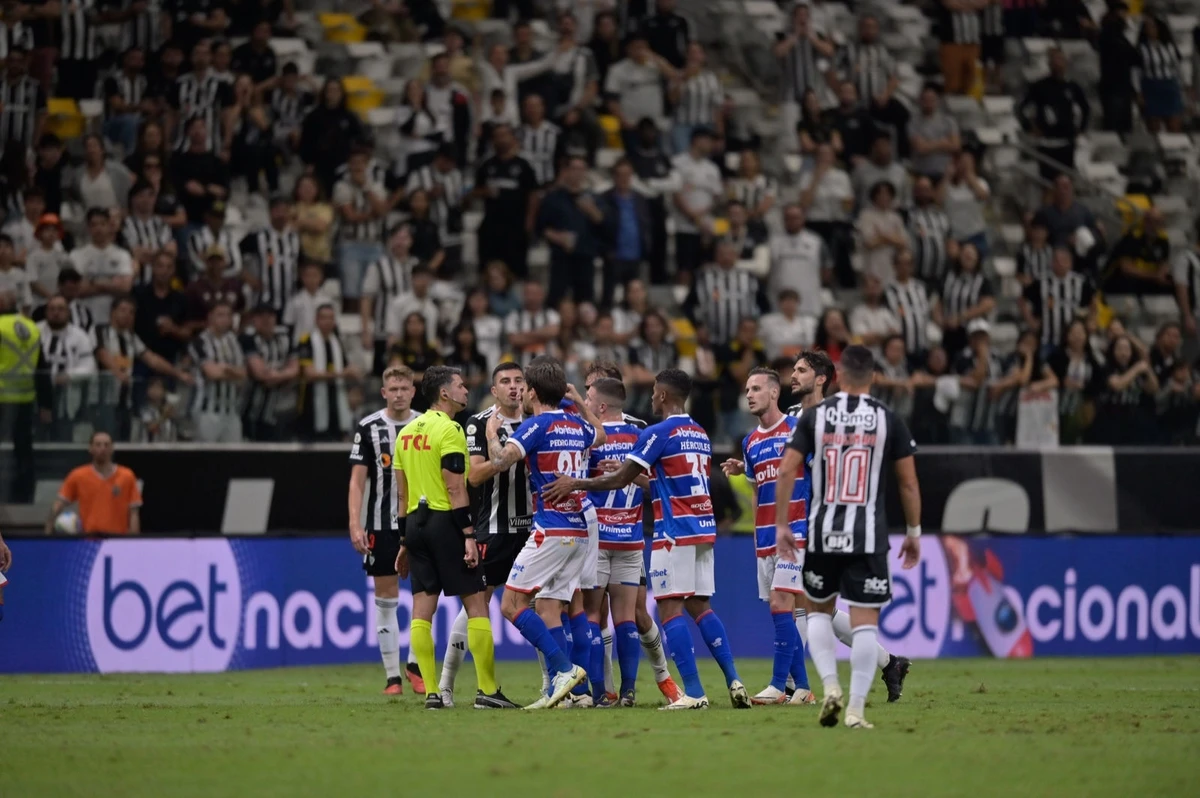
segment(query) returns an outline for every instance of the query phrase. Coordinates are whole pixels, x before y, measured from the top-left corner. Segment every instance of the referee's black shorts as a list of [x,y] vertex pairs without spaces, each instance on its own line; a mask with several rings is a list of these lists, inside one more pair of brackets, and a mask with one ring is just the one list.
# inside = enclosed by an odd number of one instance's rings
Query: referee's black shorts
[[406,544],[409,554],[411,588],[413,593],[443,594],[447,596],[464,596],[482,592],[485,588],[483,569],[479,565],[469,569],[464,561],[464,537],[449,511],[418,511],[409,517],[406,529]]

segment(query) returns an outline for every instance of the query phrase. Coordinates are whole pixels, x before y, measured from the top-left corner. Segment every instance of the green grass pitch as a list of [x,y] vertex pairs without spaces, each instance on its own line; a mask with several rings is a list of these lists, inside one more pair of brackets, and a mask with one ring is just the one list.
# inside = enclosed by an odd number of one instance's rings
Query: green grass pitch
[[[867,714],[877,727],[874,731],[819,728],[815,708],[785,706],[733,711],[715,665],[701,663],[713,708],[706,712],[662,713],[659,695],[647,677],[639,687],[645,705],[631,710],[480,712],[463,706],[474,689],[470,662],[459,676],[459,709],[426,713],[418,696],[382,697],[379,666],[328,667],[191,676],[24,676],[0,678],[0,796],[121,796],[472,796],[721,796],[725,798],[817,796],[1144,796],[1197,794],[1200,729],[1200,657],[1112,659],[960,660],[915,663],[901,703],[888,705],[876,680]],[[510,698],[533,700],[538,676],[533,664],[500,663],[498,673]],[[768,661],[740,662],[746,686],[757,692],[769,679]]]

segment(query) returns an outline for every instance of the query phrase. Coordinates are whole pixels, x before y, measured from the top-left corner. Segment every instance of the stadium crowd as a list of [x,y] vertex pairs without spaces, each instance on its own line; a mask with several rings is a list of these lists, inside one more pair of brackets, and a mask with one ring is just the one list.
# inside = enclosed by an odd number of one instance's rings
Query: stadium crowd
[[[978,87],[1000,94],[1006,38],[1038,34],[1092,40],[1102,55],[1103,127],[1127,134],[1136,108],[1149,129],[1180,130],[1186,112],[1178,50],[1161,19],[1146,13],[1131,43],[1123,2],[1095,21],[1082,2],[944,0],[915,4],[935,19],[941,59],[915,97],[906,97],[871,3],[857,3],[857,36],[832,31],[823,2],[788,3],[774,54],[780,64],[782,139],[777,151],[732,121],[728,82],[673,0],[492,3],[495,16],[513,21],[502,38],[480,35],[434,0],[371,3],[359,16],[371,41],[424,43],[429,56],[409,80],[384,137],[339,78],[307,74],[272,48],[301,27],[292,1],[214,0],[107,2],[5,4],[2,34],[0,197],[7,216],[0,239],[0,295],[38,321],[55,392],[37,427],[41,440],[86,440],[90,428],[110,430],[118,441],[346,440],[362,415],[377,408],[378,377],[388,365],[460,367],[479,406],[496,362],[554,354],[577,385],[595,360],[618,362],[631,393],[630,413],[650,417],[649,389],[658,370],[679,366],[695,377],[691,415],[729,442],[749,431],[742,387],[751,368],[772,365],[786,377],[799,350],[819,347],[837,361],[846,345],[864,343],[878,358],[877,392],[909,423],[919,443],[1011,444],[1022,399],[1054,389],[1063,443],[1162,444],[1196,441],[1200,378],[1194,365],[1200,250],[1171,251],[1161,213],[1151,206],[1127,230],[1107,229],[1074,194],[1075,141],[1095,116],[1061,49],[1050,52],[1050,72],[1018,97],[1019,117],[1044,158],[1045,203],[1028,211],[1015,276],[998,277],[983,144],[948,113],[946,98]],[[1105,299],[1108,294],[1175,296],[1180,312],[1148,341],[1130,333]],[[100,99],[104,112],[85,136],[63,129],[46,98]],[[1020,325],[1015,347],[992,342],[997,322]]]

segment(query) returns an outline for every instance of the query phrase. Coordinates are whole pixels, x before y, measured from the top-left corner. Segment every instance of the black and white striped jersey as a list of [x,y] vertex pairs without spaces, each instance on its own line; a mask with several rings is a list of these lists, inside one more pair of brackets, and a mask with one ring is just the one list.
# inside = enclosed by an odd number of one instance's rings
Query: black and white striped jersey
[[947,214],[940,208],[932,204],[925,207],[914,206],[908,213],[908,230],[914,245],[914,263],[917,275],[928,283],[936,285],[942,281],[946,271],[948,258],[946,248],[946,242],[949,235],[950,224]]
[[28,51],[34,49],[34,40],[33,31],[31,27],[22,22],[0,22],[0,59],[6,59],[11,48],[18,48]]
[[940,12],[940,23],[939,30],[942,43],[968,45],[981,43],[981,25],[980,12],[976,10],[951,10],[947,4],[949,0],[941,0],[943,6]]
[[860,103],[869,104],[873,98],[883,93],[887,88],[889,82],[896,75],[897,69],[895,59],[880,42],[870,44],[848,44],[838,52],[836,67],[843,80],[852,81],[857,87]]
[[789,407],[786,412],[786,415],[793,418],[799,419],[802,415],[804,408],[802,404],[796,404]]
[[987,278],[980,272],[970,274],[953,271],[946,275],[941,290],[943,312],[948,316],[960,317],[963,313],[979,304],[983,298],[993,296],[994,292]]
[[551,122],[545,121],[537,128],[533,128],[527,124],[521,126],[517,132],[517,138],[520,149],[520,154],[532,167],[539,185],[547,185],[554,182],[557,171],[557,161],[562,152],[563,138],[561,129]]
[[362,528],[373,532],[399,530],[397,501],[392,460],[394,453],[396,432],[422,414],[412,410],[407,418],[400,421],[394,420],[385,409],[364,417],[356,427],[349,456],[351,466],[363,465],[367,468],[366,512],[362,519]]
[[1034,316],[1041,321],[1041,345],[1056,346],[1063,343],[1066,331],[1072,320],[1085,315],[1095,295],[1095,290],[1088,278],[1077,272],[1070,272],[1060,278],[1054,272],[1049,272],[1027,287],[1024,294]]
[[59,60],[78,61],[93,61],[98,55],[96,19],[98,15],[98,0],[73,0],[61,3],[60,21],[61,25],[61,38],[58,55]]
[[227,278],[240,276],[244,269],[242,252],[231,230],[223,226],[215,233],[207,224],[191,232],[188,240],[187,255],[192,271],[191,278],[195,279],[204,274],[206,262],[205,253],[214,244],[219,245],[224,250],[227,266],[223,276]]
[[811,88],[820,97],[825,96],[827,83],[822,64],[823,58],[808,38],[801,38],[781,59],[782,80],[781,85],[783,92],[782,101],[800,104],[806,91]]
[[[163,18],[166,13],[160,0],[149,0],[142,11],[123,23],[122,38],[122,50],[137,46],[147,53],[155,53],[165,43],[163,33]],[[121,0],[122,9],[128,9],[138,0]]]
[[885,299],[887,306],[901,322],[901,333],[904,339],[906,353],[913,355],[925,352],[928,348],[928,326],[931,303],[926,285],[919,280],[911,279],[903,283],[893,282],[885,288]]
[[77,299],[69,302],[70,323],[79,327],[90,334],[92,334],[95,326],[93,315],[88,307],[81,301]]
[[[122,245],[130,251],[138,247],[156,251],[161,250],[169,245],[174,239],[170,226],[159,216],[154,215],[144,218],[128,215],[122,224],[120,237]],[[135,284],[142,285],[151,282],[151,264],[134,265],[139,269],[135,275]]]
[[[487,484],[469,488],[474,512],[476,533],[483,542],[494,535],[528,530],[531,525],[534,506],[529,490],[529,478],[524,458],[508,469],[495,475]],[[489,419],[500,410],[495,405],[469,418],[464,428],[469,456],[490,459],[486,435],[486,429]],[[502,446],[521,424],[521,419],[504,418],[498,436]]]
[[299,264],[301,252],[300,239],[297,231],[289,227],[279,230],[268,226],[244,237],[241,242],[240,251],[259,278],[262,284],[258,302],[270,305],[280,317],[298,285]]
[[458,237],[463,233],[463,202],[466,192],[466,180],[460,169],[453,168],[445,172],[440,171],[431,165],[425,165],[409,173],[405,186],[408,193],[421,189],[431,193],[435,186],[441,188],[440,196],[436,197],[431,196],[430,217],[437,224],[443,244],[448,246],[459,243]]
[[751,179],[737,177],[728,181],[727,185],[730,198],[739,202],[750,212],[754,212],[765,199],[776,197],[778,193],[776,182],[765,175],[760,174]]
[[[510,312],[504,319],[504,332],[506,337],[510,337],[515,333],[525,333],[559,324],[561,320],[556,310],[543,308],[537,311],[530,311],[523,309]],[[545,346],[533,346],[520,349],[514,347],[513,356],[517,363],[523,367],[527,366],[536,356],[545,353]]]
[[888,542],[885,508],[887,473],[890,463],[916,454],[916,444],[904,422],[884,404],[869,396],[839,392],[800,416],[787,446],[801,453],[803,463],[811,461],[811,497],[809,505],[807,548],[810,554],[868,555],[887,552]]
[[[261,357],[268,368],[278,371],[283,369],[293,355],[290,333],[286,327],[278,326],[273,336],[265,337],[255,331],[241,336],[240,341],[243,353],[248,364],[252,357]],[[250,422],[272,425],[278,422],[276,411],[280,387],[269,387],[249,378],[244,414],[245,419]]]
[[[97,350],[105,352],[115,360],[118,367],[132,371],[134,362],[146,352],[145,345],[132,329],[119,330],[111,325],[105,324],[96,327],[94,335]],[[100,382],[100,393],[99,402],[103,405],[115,405],[127,409],[132,408],[132,384],[120,385],[116,379],[105,379]]]
[[1004,6],[1000,3],[990,3],[980,13],[980,31],[982,37],[1003,37],[1005,33],[1004,20]]
[[[960,396],[951,410],[950,425],[976,432],[995,431],[996,417],[1002,397],[993,397],[990,389],[991,383],[1004,377],[1003,365],[996,354],[989,351],[983,379],[980,385],[973,389],[964,387]],[[966,376],[974,373],[979,365],[978,356],[971,348],[965,348],[953,365],[954,372],[961,376]]]
[[[362,213],[370,211],[371,205],[366,191],[373,186],[381,187],[384,183],[369,180],[367,187],[360,186],[347,179],[338,182],[334,191],[334,200],[335,210],[347,204],[357,212]],[[364,222],[350,222],[339,218],[337,235],[340,241],[372,242],[382,242],[385,220],[381,218],[373,218]]]
[[702,269],[696,277],[692,296],[688,304],[696,320],[705,321],[715,344],[724,344],[732,340],[742,319],[746,317],[757,317],[766,310],[766,301],[761,284],[753,274],[743,269],[725,269],[716,266]]
[[710,70],[704,70],[687,78],[680,87],[680,94],[674,110],[675,122],[680,125],[693,126],[711,126],[715,124],[718,112],[725,99],[724,90],[715,73]]
[[117,97],[126,104],[135,108],[146,98],[149,88],[148,80],[144,75],[139,73],[131,76],[126,71],[116,71],[104,80],[103,95],[106,105],[106,113],[114,113],[108,105],[109,98]]
[[202,366],[206,363],[214,363],[241,368],[245,366],[245,356],[237,337],[232,331],[218,337],[206,329],[194,338],[189,348],[192,359],[196,366],[192,405],[192,413],[208,413],[224,415],[240,415],[242,404],[242,382],[237,380],[226,380],[212,381],[206,380]]
[[269,104],[274,122],[273,127],[277,130],[291,130],[300,128],[309,109],[314,103],[314,97],[310,92],[299,89],[292,93],[287,92],[281,88],[276,88],[269,94]]
[[1036,248],[1028,242],[1023,242],[1019,250],[1016,259],[1017,274],[1026,276],[1033,281],[1037,281],[1050,272],[1050,266],[1053,255],[1053,247],[1048,244]]
[[678,353],[676,347],[670,342],[664,342],[658,345],[652,345],[639,338],[630,345],[628,359],[629,363],[643,367],[652,374],[656,374],[666,368],[675,368],[678,364]]
[[95,343],[91,335],[80,327],[69,323],[56,331],[44,320],[38,323],[41,335],[40,342],[44,361],[48,366],[52,377],[64,374],[83,374],[94,372],[96,367],[94,357]]
[[1176,287],[1183,287],[1193,316],[1200,318],[1200,308],[1196,305],[1200,297],[1200,252],[1195,249],[1190,249],[1180,254],[1172,265],[1172,274]]
[[191,119],[201,117],[205,119],[208,136],[206,147],[208,151],[219,151],[223,144],[221,117],[223,110],[232,103],[232,86],[211,69],[202,75],[192,72],[183,75],[175,82],[169,102],[179,115],[175,146],[176,150],[182,151],[186,146],[186,126]]
[[[1140,62],[1136,74],[1140,79],[1163,80],[1180,80],[1180,63],[1182,59],[1180,52],[1173,43],[1143,41],[1138,48]],[[1139,85],[1139,81],[1135,81],[1135,85]]]
[[381,339],[387,338],[386,325],[388,308],[395,298],[410,291],[412,270],[419,264],[419,260],[412,256],[402,260],[389,253],[369,265],[364,275],[361,295],[373,297],[372,309],[375,337]]
[[46,98],[37,81],[27,75],[15,80],[5,78],[0,84],[0,142],[16,141],[28,149],[34,145],[38,116],[46,107]]
[[[387,184],[389,171],[385,163],[372,156],[368,161],[366,168],[367,182],[373,184],[382,186]],[[350,171],[348,163],[343,163],[335,169],[335,183],[349,180]]]

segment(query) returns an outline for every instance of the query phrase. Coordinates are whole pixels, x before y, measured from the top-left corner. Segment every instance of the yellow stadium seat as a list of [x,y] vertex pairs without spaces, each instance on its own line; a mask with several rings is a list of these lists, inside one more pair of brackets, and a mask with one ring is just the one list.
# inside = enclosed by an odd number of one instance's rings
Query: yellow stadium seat
[[606,142],[605,146],[611,149],[624,150],[621,134],[621,128],[619,120],[614,116],[606,114],[601,114],[598,118],[599,123],[605,135]]
[[677,351],[680,357],[693,357],[696,352],[695,328],[689,319],[681,317],[672,320],[671,325],[676,341]]
[[353,15],[342,13],[319,13],[318,20],[324,32],[326,41],[345,43],[363,42],[366,37],[366,30]]
[[372,109],[378,108],[384,103],[385,95],[368,77],[357,75],[343,77],[343,84],[347,97],[347,107],[365,119],[367,115]]
[[85,120],[75,100],[70,98],[48,98],[47,103],[47,114],[46,131],[54,134],[63,140],[78,138],[83,135],[85,128]]
[[730,221],[726,218],[716,218],[713,222],[712,232],[714,236],[723,237],[730,231]]
[[455,19],[467,21],[481,21],[487,19],[491,16],[492,4],[490,0],[453,0],[451,16]]

